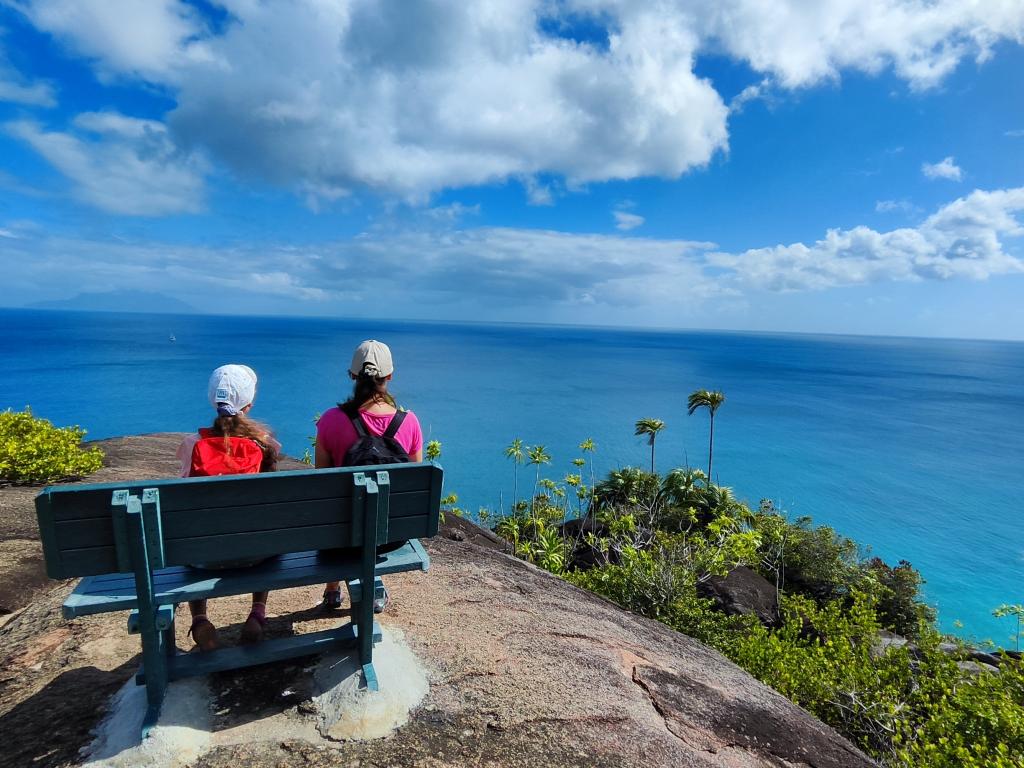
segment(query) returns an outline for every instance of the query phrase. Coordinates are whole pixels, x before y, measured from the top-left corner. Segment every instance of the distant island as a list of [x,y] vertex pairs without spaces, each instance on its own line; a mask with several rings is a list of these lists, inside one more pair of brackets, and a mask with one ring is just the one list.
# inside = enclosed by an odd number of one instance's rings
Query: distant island
[[124,290],[115,290],[106,292],[92,292],[80,293],[70,298],[41,301],[26,305],[26,309],[61,310],[101,311],[160,314],[191,314],[197,311],[195,307],[186,302],[172,296],[156,292]]

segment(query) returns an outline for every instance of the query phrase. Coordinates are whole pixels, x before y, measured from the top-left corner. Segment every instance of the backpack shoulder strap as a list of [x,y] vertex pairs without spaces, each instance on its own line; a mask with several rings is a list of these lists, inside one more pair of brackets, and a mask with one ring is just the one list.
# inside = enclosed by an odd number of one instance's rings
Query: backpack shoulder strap
[[394,438],[405,418],[407,412],[403,410],[397,410],[382,437],[390,438]]
[[368,432],[365,423],[362,419],[361,415],[357,413],[355,417],[348,416],[357,434],[357,439],[361,439],[368,436]]

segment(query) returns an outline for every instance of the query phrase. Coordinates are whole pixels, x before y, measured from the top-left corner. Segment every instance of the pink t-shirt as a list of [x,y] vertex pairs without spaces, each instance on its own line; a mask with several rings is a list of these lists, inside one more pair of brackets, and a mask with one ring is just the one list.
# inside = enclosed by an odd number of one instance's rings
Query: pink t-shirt
[[[357,440],[357,434],[348,416],[337,406],[323,413],[317,424],[317,445],[327,451],[330,456],[332,466],[339,467],[343,465],[345,455],[349,449]],[[418,420],[413,412],[407,411],[404,419],[395,436],[396,440],[411,457],[422,448],[422,432]],[[369,432],[376,435],[383,435],[395,414],[383,414],[361,411],[362,418]]]

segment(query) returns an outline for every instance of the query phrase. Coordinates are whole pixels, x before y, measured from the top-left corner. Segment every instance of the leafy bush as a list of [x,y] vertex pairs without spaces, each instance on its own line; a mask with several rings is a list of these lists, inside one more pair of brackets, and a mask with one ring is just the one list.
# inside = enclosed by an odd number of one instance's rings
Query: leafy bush
[[791,523],[776,512],[769,502],[762,501],[761,508],[754,517],[753,526],[762,536],[764,557],[760,569],[767,578],[779,584],[780,588],[802,593],[822,602],[846,595],[850,586],[858,582],[861,574],[856,542],[841,536],[828,526],[813,526],[810,517],[802,517]]
[[918,601],[920,586],[924,583],[921,575],[906,561],[900,561],[896,567],[891,567],[878,557],[870,559],[866,565],[866,575],[875,580],[878,585],[878,617],[884,627],[907,637],[915,638],[922,623],[929,625],[937,619],[934,609]]
[[671,561],[662,549],[646,550],[628,548],[623,551],[623,563],[564,574],[565,578],[576,585],[600,595],[635,613],[659,620],[676,630],[716,647],[723,647],[730,643],[733,636],[749,629],[757,621],[749,617],[729,617],[712,609],[712,601],[697,597],[694,587],[693,571]]
[[79,447],[85,431],[76,426],[60,428],[54,426],[47,420],[34,417],[27,407],[24,412],[15,412],[9,409],[0,414],[0,479],[15,483],[39,483],[81,477],[97,471],[102,465],[103,452],[97,447],[86,449]]
[[[626,467],[595,483],[591,505],[584,519],[561,525],[570,508],[560,500],[558,484],[537,477],[534,499],[520,502],[496,529],[513,544],[517,554],[633,612],[652,618],[717,648],[749,672],[829,724],[890,768],[1024,768],[1024,663],[1005,654],[998,672],[962,670],[956,656],[939,646],[945,639],[934,627],[934,610],[918,601],[922,577],[905,560],[893,567],[876,558],[864,562],[855,542],[805,517],[791,522],[766,500],[755,515],[727,489],[707,482],[702,472],[678,468],[663,476]],[[784,624],[777,628],[763,627],[753,616],[726,616],[696,594],[696,585],[710,574],[722,574],[739,563],[752,566],[777,585]],[[882,650],[877,641],[883,627],[914,639],[914,645]],[[996,613],[1017,616],[1018,606],[1003,606]],[[568,475],[566,485],[576,488],[580,476]],[[576,557],[584,549],[592,556]]]

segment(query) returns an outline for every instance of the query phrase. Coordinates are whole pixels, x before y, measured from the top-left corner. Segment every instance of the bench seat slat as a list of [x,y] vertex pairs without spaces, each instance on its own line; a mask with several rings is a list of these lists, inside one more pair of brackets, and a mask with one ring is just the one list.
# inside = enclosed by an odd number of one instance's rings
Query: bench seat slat
[[[335,580],[351,580],[359,577],[360,567],[358,560],[328,556],[317,556],[316,552],[297,553],[296,558],[278,559],[248,568],[217,571],[202,571],[186,568],[172,568],[154,572],[154,599],[157,604],[173,604],[191,600],[302,586]],[[63,605],[64,616],[69,619],[86,615],[138,608],[133,584],[101,578],[88,577],[82,580]],[[418,541],[410,541],[401,548],[378,557],[375,571],[377,576],[411,570],[428,570],[429,557]]]

